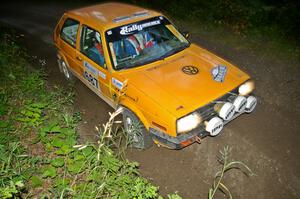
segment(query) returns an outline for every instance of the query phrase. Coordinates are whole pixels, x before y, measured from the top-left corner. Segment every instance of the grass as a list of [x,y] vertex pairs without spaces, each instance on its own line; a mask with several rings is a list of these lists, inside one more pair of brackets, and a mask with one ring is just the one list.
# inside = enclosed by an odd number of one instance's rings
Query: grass
[[[0,38],[0,80],[1,84],[0,93],[0,198],[133,198],[162,198],[158,192],[158,188],[139,175],[138,162],[128,162],[123,155],[128,142],[121,146],[122,140],[127,139],[121,131],[113,131],[112,126],[116,123],[115,118],[122,110],[110,114],[110,119],[102,128],[98,127],[99,139],[97,144],[77,143],[77,125],[81,118],[79,113],[73,111],[73,90],[67,90],[57,87],[48,88],[45,79],[45,72],[30,67],[26,50],[17,45],[16,34],[1,27]],[[181,198],[175,193],[167,197],[176,199]]]

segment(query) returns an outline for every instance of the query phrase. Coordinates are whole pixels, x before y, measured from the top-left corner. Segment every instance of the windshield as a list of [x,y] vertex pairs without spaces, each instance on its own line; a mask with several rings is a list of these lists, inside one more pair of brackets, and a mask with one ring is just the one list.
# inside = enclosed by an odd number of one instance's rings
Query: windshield
[[189,46],[189,42],[182,36],[168,20],[161,16],[145,20],[135,23],[119,27],[106,31],[106,36],[110,55],[114,69],[118,70],[136,67],[142,65],[163,59],[184,49]]

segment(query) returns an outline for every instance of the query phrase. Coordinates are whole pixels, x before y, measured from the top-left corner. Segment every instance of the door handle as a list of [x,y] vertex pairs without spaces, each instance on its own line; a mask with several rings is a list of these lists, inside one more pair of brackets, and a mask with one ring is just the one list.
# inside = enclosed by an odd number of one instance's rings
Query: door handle
[[80,61],[82,61],[82,58],[80,56],[76,56],[76,59]]

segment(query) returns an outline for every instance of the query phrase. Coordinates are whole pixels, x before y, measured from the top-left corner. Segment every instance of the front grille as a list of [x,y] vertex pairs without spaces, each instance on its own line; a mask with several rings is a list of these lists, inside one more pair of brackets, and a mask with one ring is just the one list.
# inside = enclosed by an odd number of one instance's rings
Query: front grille
[[207,121],[216,116],[218,116],[214,109],[215,104],[219,102],[233,102],[233,101],[238,93],[238,91],[239,90],[235,89],[230,92],[227,93],[221,97],[198,109],[195,111],[198,112],[200,114],[201,114],[203,121]]
[[208,120],[213,117],[217,115],[218,114],[214,111],[214,107],[215,103],[211,103],[197,110],[198,113],[201,114],[202,119],[204,120]]

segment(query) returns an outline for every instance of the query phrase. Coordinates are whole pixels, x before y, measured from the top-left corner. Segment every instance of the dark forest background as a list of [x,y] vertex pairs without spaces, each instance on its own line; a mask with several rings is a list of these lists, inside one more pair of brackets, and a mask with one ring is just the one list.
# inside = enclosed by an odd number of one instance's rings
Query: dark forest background
[[222,24],[232,28],[235,32],[239,33],[258,32],[262,34],[277,34],[288,39],[299,40],[300,34],[300,1],[274,0],[126,0],[122,1],[141,5],[167,12],[170,15],[182,19],[194,21],[198,21],[203,24]]
[[[207,26],[216,25],[222,25],[232,29],[234,32],[242,34],[260,34],[264,35],[268,34],[273,37],[281,37],[286,39],[296,41],[299,45],[300,25],[300,1],[294,0],[233,0],[121,0],[121,2],[136,4],[142,6],[162,11],[164,13],[174,18],[182,19],[200,23]],[[89,0],[92,4],[100,1],[94,0]],[[85,0],[77,0],[81,2]]]
[[[199,25],[209,28],[214,28],[218,26],[231,29],[233,32],[239,34],[256,36],[270,39],[271,40],[285,40],[291,42],[298,47],[300,46],[300,0],[112,0],[115,2],[120,2],[138,5],[144,7],[157,10],[170,17],[176,20],[182,20],[185,22],[189,21],[193,23],[199,23]],[[47,0],[61,3],[65,2],[79,4],[77,5],[82,8],[82,4],[94,4],[112,1],[110,0]],[[44,1],[36,0],[32,0],[41,3]]]

